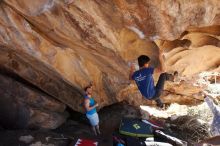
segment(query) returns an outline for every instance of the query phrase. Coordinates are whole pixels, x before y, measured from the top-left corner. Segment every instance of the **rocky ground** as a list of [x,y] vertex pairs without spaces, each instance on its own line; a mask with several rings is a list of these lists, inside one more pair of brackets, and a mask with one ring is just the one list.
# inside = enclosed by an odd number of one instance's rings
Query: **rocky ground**
[[[99,112],[100,120],[100,126],[102,134],[99,136],[94,136],[91,132],[91,130],[85,115],[79,114],[81,113],[74,112],[69,120],[60,127],[54,130],[0,130],[0,146],[30,146],[28,145],[35,146],[67,146],[71,143],[75,143],[78,138],[88,138],[96,140],[99,142],[100,146],[112,146],[112,133],[117,132],[120,122],[121,118],[125,116],[141,118],[139,109],[124,103],[120,103],[115,105],[110,106],[103,109]],[[28,136],[30,135],[34,137],[34,138],[30,143],[26,144],[18,140],[22,136]],[[62,136],[70,138],[66,140],[56,140],[51,138],[47,142],[46,138],[49,137],[58,138],[62,138]]]
[[[93,135],[88,122],[85,116],[78,112],[74,112],[68,111],[71,113],[69,119],[62,125],[58,128],[54,130],[42,130],[44,129],[36,130],[8,130],[0,129],[0,146],[68,146],[76,142],[78,138],[82,138],[91,139],[95,140],[99,142],[99,146],[112,146],[112,134],[117,134],[120,122],[123,116],[139,118],[143,117],[143,113],[140,112],[140,108],[129,105],[124,102],[121,103],[115,104],[104,108],[99,112],[100,120],[100,126],[102,134],[98,136]],[[205,138],[209,136],[208,130],[209,126],[206,124],[202,124],[196,119],[201,119],[198,114],[196,118],[196,116],[180,116],[179,118],[175,118],[175,120],[161,118],[151,117],[158,120],[161,122],[165,123],[165,131],[166,133],[186,141],[189,142],[188,145],[192,145],[193,143]],[[29,136],[30,141],[26,142],[19,140],[22,136]],[[200,111],[196,106],[191,108],[195,110]],[[204,111],[205,110],[203,107],[199,107]],[[192,111],[188,113],[192,115]],[[27,137],[24,139],[28,140]]]

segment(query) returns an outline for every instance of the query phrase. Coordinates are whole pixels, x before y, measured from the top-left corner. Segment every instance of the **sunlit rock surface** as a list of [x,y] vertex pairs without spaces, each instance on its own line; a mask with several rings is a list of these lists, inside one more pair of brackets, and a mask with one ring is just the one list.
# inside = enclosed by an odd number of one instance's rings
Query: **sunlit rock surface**
[[[93,80],[95,87],[95,99],[99,104],[100,108],[124,100],[130,101],[128,102],[137,105],[141,103],[151,104],[151,102],[143,99],[134,84],[129,85],[128,76],[129,71],[128,62],[134,60],[141,54],[145,54],[151,56],[153,67],[158,67],[163,63],[166,65],[167,70],[172,72],[176,70],[182,75],[189,76],[206,70],[219,71],[220,58],[219,45],[219,35],[220,11],[219,13],[220,4],[218,0],[193,1],[171,0],[148,0],[144,1],[132,0],[115,0],[111,1],[103,0],[74,0],[70,2],[61,0],[40,0],[36,1],[20,0],[2,0],[0,4],[0,65],[2,70],[7,70],[18,76],[27,82],[31,84],[34,88],[38,88],[53,98],[77,111],[83,112],[82,103],[83,87]],[[166,103],[177,102],[181,104],[191,104],[198,100],[190,97],[195,96],[202,100],[202,97],[198,94],[203,88],[192,86],[193,82],[176,84],[168,83],[163,99]],[[163,55],[165,60],[164,63],[158,60],[158,55]],[[22,98],[28,98],[25,94]]]
[[220,27],[218,26],[213,26],[211,27],[205,27],[198,29],[193,28],[189,29],[187,33],[183,35],[182,36],[182,37],[174,41],[158,41],[157,43],[160,48],[164,50],[163,54],[165,59],[165,63],[167,67],[167,70],[175,70],[179,71],[182,75],[191,75],[196,74],[200,72],[207,71],[220,72],[220,48],[219,50],[220,44],[219,35]]

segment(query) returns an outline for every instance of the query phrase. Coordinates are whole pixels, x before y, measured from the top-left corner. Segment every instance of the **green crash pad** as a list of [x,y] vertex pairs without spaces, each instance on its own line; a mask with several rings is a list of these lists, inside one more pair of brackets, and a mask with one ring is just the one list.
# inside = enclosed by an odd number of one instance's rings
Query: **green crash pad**
[[149,126],[151,125],[145,123],[138,119],[132,118],[123,118],[121,121],[120,127],[119,129],[119,133],[124,135],[136,137],[153,137],[153,130],[152,126]]

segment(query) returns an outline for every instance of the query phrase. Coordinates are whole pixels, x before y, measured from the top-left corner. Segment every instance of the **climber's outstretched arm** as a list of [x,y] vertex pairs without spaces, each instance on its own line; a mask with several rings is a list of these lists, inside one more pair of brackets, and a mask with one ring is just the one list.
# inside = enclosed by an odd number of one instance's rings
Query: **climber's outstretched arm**
[[129,80],[133,80],[132,77],[135,71],[135,67],[134,64],[131,64],[129,76]]
[[159,50],[159,54],[158,58],[159,62],[157,66],[149,65],[154,68],[154,72],[157,73],[161,74],[162,73],[166,72],[165,63],[164,65],[165,59],[166,58],[164,58],[162,50]]

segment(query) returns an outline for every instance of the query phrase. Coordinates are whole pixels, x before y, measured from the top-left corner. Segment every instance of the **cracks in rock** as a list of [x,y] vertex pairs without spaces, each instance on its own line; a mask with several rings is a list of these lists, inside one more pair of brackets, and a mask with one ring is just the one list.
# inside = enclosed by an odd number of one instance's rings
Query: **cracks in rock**
[[[23,78],[19,76],[20,75],[14,73],[13,71],[6,68],[1,65],[0,66],[0,74],[4,76],[6,76],[14,80],[15,81],[19,82],[19,83],[23,84],[23,85],[28,87],[32,89],[31,90],[42,92],[44,94],[50,97],[52,96],[50,95],[49,94],[45,92],[41,89],[33,84],[29,82]],[[55,97],[54,99],[56,100]]]

